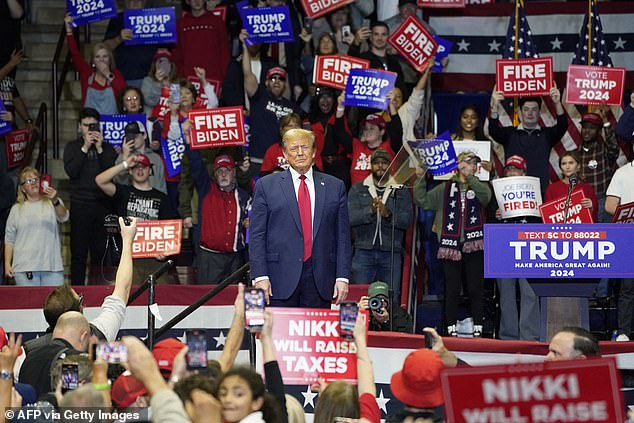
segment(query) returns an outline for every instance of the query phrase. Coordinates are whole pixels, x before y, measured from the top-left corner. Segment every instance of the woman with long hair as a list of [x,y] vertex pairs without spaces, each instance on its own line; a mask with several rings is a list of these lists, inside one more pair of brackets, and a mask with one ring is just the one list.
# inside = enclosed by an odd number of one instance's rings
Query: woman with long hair
[[[475,105],[465,105],[460,112],[458,126],[455,134],[452,135],[452,141],[485,141],[489,139],[484,133],[482,122],[479,111]],[[482,161],[480,164],[484,169],[490,172],[494,169],[492,161]],[[492,158],[494,153],[491,148],[491,156]]]
[[359,419],[359,423],[380,423],[380,412],[376,399],[376,386],[374,381],[373,366],[368,352],[365,319],[359,311],[353,332],[354,342],[357,349],[357,387],[342,381],[336,381],[330,384],[320,392],[315,410],[313,423],[333,423],[336,417]]
[[116,68],[113,54],[103,42],[95,44],[91,53],[90,64],[86,61],[80,52],[73,34],[72,24],[73,20],[68,13],[64,19],[66,30],[66,39],[73,63],[80,75],[82,91],[82,106],[93,108],[101,114],[114,114],[118,113],[117,96],[126,87],[126,82],[122,74]]
[[143,80],[141,88],[146,103],[149,108],[154,108],[159,102],[162,95],[162,90],[177,82],[177,70],[175,62],[173,61],[171,52],[166,49],[158,49],[156,52],[148,74]]
[[11,209],[7,222],[5,236],[5,276],[14,277],[17,285],[24,286],[54,286],[63,284],[63,264],[61,254],[61,245],[58,224],[68,220],[69,213],[62,201],[57,195],[57,191],[47,183],[41,184],[38,169],[27,167],[20,172],[17,200]]
[[435,211],[433,231],[437,233],[440,245],[437,256],[444,270],[445,284],[445,321],[448,335],[457,336],[457,319],[459,298],[464,277],[470,302],[473,321],[473,337],[482,336],[483,308],[483,291],[484,269],[483,264],[485,209],[491,198],[491,190],[488,184],[474,176],[480,158],[471,152],[463,152],[458,157],[458,169],[450,179],[428,191],[423,177],[414,187],[414,201],[420,208]]
[[568,196],[571,180],[573,181],[572,193],[579,191],[583,192],[584,198],[581,202],[582,207],[590,209],[591,214],[594,222],[598,222],[598,202],[593,187],[581,180],[579,174],[581,170],[581,161],[578,152],[574,151],[568,151],[559,157],[559,165],[562,172],[562,178],[558,181],[549,185],[545,191],[544,201],[547,202]]

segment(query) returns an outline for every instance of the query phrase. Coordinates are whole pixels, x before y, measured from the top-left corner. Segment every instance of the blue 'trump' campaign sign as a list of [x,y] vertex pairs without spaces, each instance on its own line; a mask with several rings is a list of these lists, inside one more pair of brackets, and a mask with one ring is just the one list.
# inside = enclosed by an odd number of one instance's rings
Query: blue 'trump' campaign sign
[[453,46],[453,42],[434,35],[434,38],[438,44],[438,48],[434,60],[434,64],[432,70],[436,72],[442,72],[443,67],[441,62],[444,58],[448,57],[451,50]]
[[161,136],[160,140],[162,152],[164,157],[166,170],[169,177],[173,177],[180,174],[182,159],[185,149],[185,145],[183,137],[176,139],[166,139]]
[[[125,126],[130,122],[138,122],[142,124],[141,128],[145,128],[146,124],[146,114],[115,114],[113,115],[101,115],[100,121],[101,129],[103,135],[104,141],[112,145],[112,146],[121,147],[123,143]],[[149,136],[152,134],[146,134]]]
[[407,141],[412,150],[425,166],[430,173],[434,176],[438,176],[446,174],[453,171],[458,167],[456,154],[450,134],[447,131],[435,138],[427,140]]
[[295,41],[295,36],[292,27],[289,8],[286,5],[274,7],[245,7],[241,5],[244,3],[238,3],[238,8],[244,28],[248,31],[247,45],[265,43],[291,42]]
[[485,278],[573,278],[634,277],[634,267],[632,263],[632,239],[634,239],[634,225],[595,224],[554,225],[550,224],[486,224],[484,228],[485,256]]
[[[2,135],[12,131],[12,126],[11,122],[2,120],[0,118],[0,135]],[[0,97],[0,112],[6,112],[6,109],[4,103]]]
[[73,26],[79,26],[88,23],[96,22],[111,18],[117,15],[115,0],[66,0],[67,10],[73,19]]
[[124,41],[126,45],[147,44],[163,44],[176,43],[177,38],[176,27],[176,16],[174,7],[166,7],[162,8],[128,9],[124,10],[124,27],[133,31],[133,39]]
[[397,77],[396,73],[374,69],[351,69],[348,78],[345,93],[345,98],[344,105],[364,107],[386,110],[389,105],[387,94],[394,89],[395,82]]

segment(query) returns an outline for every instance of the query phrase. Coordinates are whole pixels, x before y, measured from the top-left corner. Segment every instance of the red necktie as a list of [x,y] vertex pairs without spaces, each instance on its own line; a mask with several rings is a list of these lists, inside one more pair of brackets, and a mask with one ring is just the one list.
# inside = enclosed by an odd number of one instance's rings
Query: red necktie
[[312,255],[312,222],[311,203],[310,194],[306,182],[306,175],[300,175],[300,183],[298,195],[298,204],[302,229],[304,244],[304,254],[303,259],[305,263]]

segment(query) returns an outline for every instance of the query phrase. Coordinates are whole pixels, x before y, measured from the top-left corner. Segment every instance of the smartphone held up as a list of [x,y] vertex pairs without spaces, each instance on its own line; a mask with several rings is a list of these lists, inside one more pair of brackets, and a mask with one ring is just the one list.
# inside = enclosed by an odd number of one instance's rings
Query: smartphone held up
[[246,289],[244,293],[245,315],[245,323],[246,329],[252,332],[257,332],[261,331],[264,321],[265,297],[263,289],[252,288],[250,289]]

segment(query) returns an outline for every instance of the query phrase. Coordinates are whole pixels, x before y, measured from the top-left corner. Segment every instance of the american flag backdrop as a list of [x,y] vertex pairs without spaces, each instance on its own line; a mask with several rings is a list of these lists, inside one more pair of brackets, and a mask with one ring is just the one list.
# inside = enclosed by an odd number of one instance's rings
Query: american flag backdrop
[[[427,12],[429,22],[438,35],[454,43],[447,68],[443,74],[434,75],[434,90],[449,91],[491,91],[495,80],[495,59],[500,58],[514,58],[516,40],[518,57],[553,56],[556,79],[564,97],[565,74],[570,63],[586,64],[588,59],[587,47],[588,2],[561,3],[533,2],[519,8],[519,38],[515,40],[514,18],[515,4],[470,6],[460,10],[433,10]],[[616,3],[600,3],[596,5],[592,2],[593,12],[590,17],[592,24],[592,47],[591,64],[601,66],[613,65],[627,68],[626,89],[631,89],[633,84],[634,56],[634,29],[631,24],[634,11],[634,2]],[[566,150],[572,150],[581,144],[579,119],[585,108],[564,105],[569,118],[569,131],[550,153],[551,174],[552,180],[559,179],[558,157]],[[555,108],[550,99],[545,97],[541,112],[542,124],[550,126],[555,123]],[[512,125],[510,101],[504,105],[508,113],[499,115],[503,125]],[[608,115],[614,126],[621,112],[620,108],[612,108]],[[497,156],[496,166],[500,166],[503,155],[501,147],[493,145]],[[627,161],[624,146],[619,165]]]

